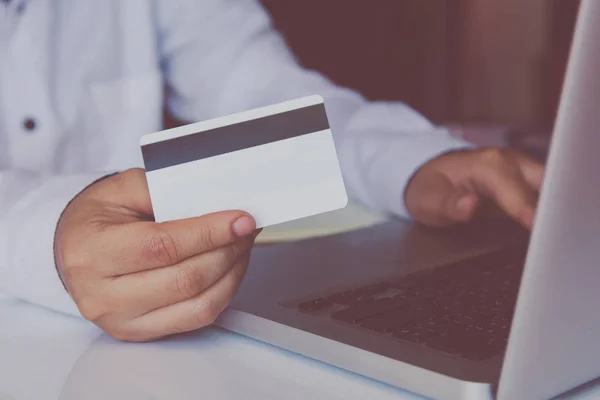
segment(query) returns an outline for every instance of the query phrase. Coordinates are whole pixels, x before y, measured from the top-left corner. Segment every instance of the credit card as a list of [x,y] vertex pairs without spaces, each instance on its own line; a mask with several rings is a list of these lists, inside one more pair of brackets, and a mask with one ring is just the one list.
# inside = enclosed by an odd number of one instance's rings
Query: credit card
[[329,124],[323,99],[315,95],[196,123],[143,136],[140,142],[155,219],[159,222],[195,217],[224,210],[243,210],[252,215],[260,228],[343,208],[347,205],[348,199],[332,134]]

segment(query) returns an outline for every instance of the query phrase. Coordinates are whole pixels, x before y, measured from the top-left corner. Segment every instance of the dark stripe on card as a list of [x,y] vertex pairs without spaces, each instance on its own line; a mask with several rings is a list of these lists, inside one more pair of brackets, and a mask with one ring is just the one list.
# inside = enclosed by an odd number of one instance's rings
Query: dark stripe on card
[[324,105],[320,103],[315,105],[255,119],[183,136],[142,146],[142,151],[145,167],[147,172],[236,151],[329,129],[329,125]]

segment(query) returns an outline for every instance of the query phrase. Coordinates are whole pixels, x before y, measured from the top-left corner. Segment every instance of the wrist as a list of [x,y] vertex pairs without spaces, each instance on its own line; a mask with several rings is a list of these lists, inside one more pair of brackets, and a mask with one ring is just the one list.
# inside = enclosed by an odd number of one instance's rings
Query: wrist
[[57,238],[59,234],[59,228],[60,226],[66,211],[73,202],[75,200],[84,192],[89,188],[95,184],[119,173],[118,171],[114,173],[108,174],[96,179],[87,185],[74,196],[70,200],[62,211],[59,217],[54,230],[53,245],[53,258],[56,274],[57,272],[58,277],[62,284],[64,289],[68,292],[68,290],[61,275],[59,265],[62,265],[62,255],[58,248],[59,239],[58,241]]

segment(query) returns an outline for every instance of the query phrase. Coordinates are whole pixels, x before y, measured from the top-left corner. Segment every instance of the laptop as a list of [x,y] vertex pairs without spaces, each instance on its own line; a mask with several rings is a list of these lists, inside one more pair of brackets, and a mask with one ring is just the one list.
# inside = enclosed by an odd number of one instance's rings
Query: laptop
[[507,220],[483,221],[442,230],[429,229],[407,221],[393,220],[365,229],[321,238],[256,248],[246,277],[231,305],[217,321],[217,325],[233,331],[400,388],[434,399],[476,399],[527,400],[552,398],[600,376],[600,145],[600,0],[582,0],[559,111],[548,158],[546,177],[541,194],[535,224],[531,235]]

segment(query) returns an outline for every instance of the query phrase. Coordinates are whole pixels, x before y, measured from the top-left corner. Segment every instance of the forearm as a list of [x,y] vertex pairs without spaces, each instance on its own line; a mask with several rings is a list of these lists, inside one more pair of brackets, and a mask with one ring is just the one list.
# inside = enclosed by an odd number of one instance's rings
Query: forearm
[[[406,183],[420,165],[440,154],[467,145],[434,126],[422,116],[402,103],[369,103],[356,92],[335,85],[318,73],[301,68],[297,63],[282,39],[271,25],[267,14],[256,1],[248,0],[231,1],[226,4],[213,0],[207,0],[209,12],[197,7],[190,0],[160,1],[162,7],[162,51],[167,61],[166,68],[170,84],[175,89],[170,101],[171,110],[181,119],[191,121],[214,117],[312,94],[320,94],[324,99],[350,196],[376,209],[398,215],[407,216],[403,201],[403,191]],[[216,36],[224,40],[208,40]]]

